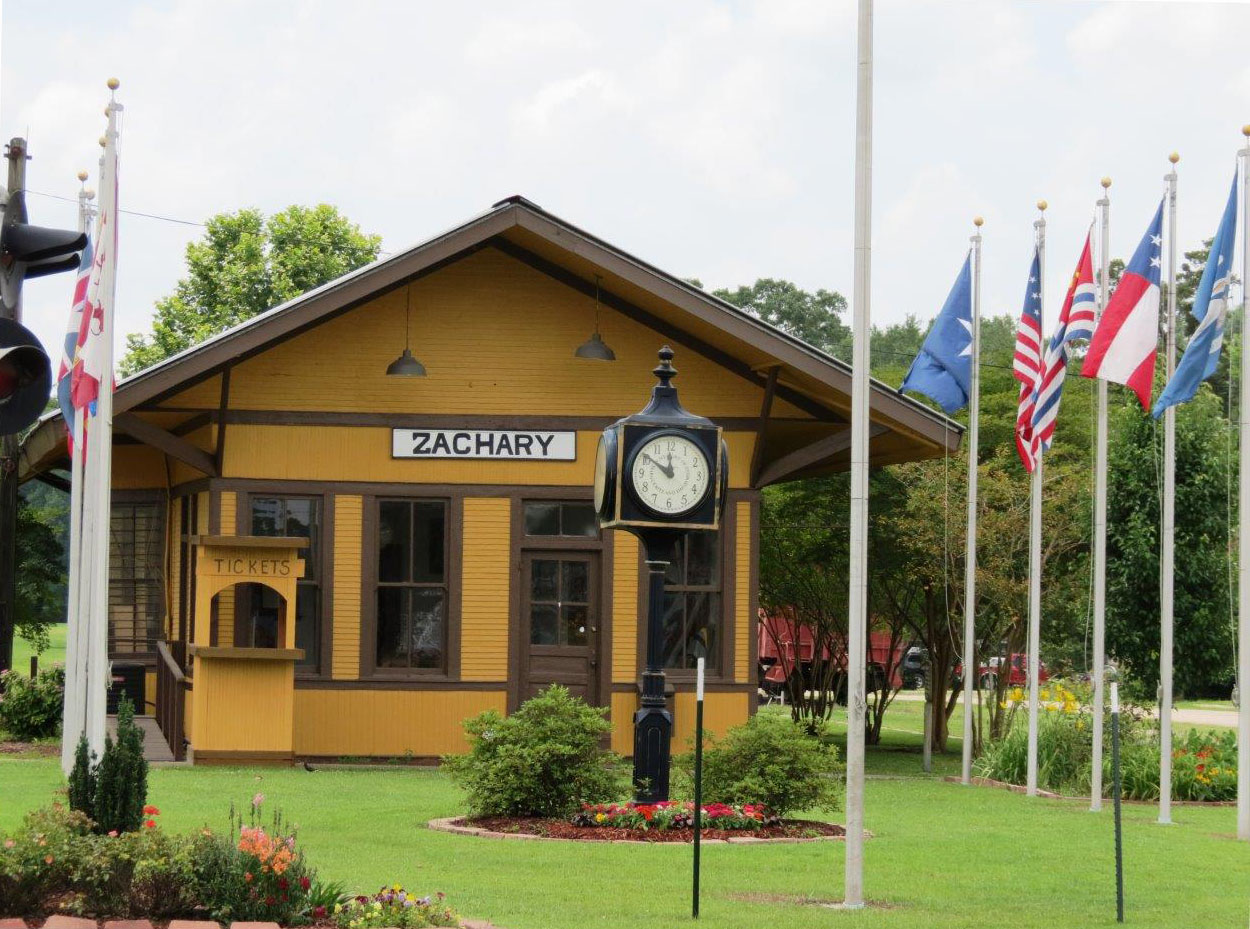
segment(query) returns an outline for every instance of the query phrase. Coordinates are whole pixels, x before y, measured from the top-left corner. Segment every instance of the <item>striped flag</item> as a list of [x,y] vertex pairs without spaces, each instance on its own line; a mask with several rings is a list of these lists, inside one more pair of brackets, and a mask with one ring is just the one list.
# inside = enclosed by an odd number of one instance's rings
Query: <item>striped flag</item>
[[1063,304],[1055,332],[1047,347],[1042,375],[1033,400],[1031,450],[1033,459],[1051,447],[1068,360],[1068,343],[1080,339],[1089,340],[1094,332],[1096,296],[1093,274],[1090,234],[1087,238]]
[[62,354],[58,370],[56,387],[58,404],[66,423],[71,442],[74,431],[74,420],[77,411],[72,401],[72,385],[75,367],[79,362],[80,337],[84,312],[87,303],[88,287],[93,266],[93,253],[92,244],[89,238],[81,254],[80,266],[76,282],[71,310],[62,345]]
[[1154,418],[1159,418],[1167,407],[1192,400],[1202,381],[1212,376],[1218,367],[1227,317],[1227,305],[1232,274],[1233,252],[1236,236],[1237,198],[1237,177],[1235,172],[1229,198],[1221,222],[1211,246],[1201,280],[1190,312],[1199,322],[1170,381],[1156,401],[1153,411]]
[[1032,445],[1034,397],[1041,366],[1041,300],[1040,255],[1035,247],[1022,313],[1018,327],[1013,367],[1013,375],[1021,384],[1016,429],[1016,446],[1025,470],[1031,473],[1034,467],[1034,457]]
[[1094,334],[1081,371],[1083,377],[1096,377],[1125,385],[1135,392],[1144,409],[1149,409],[1158,343],[1163,199],[1105,309]]

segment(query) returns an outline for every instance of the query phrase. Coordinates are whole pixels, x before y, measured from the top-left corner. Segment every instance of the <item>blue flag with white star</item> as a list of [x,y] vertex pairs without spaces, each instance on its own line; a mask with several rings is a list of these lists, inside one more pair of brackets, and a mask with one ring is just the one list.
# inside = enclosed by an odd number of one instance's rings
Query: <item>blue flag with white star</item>
[[1157,400],[1152,412],[1156,419],[1170,406],[1187,402],[1195,396],[1201,382],[1215,373],[1219,362],[1226,322],[1236,229],[1237,201],[1237,178],[1235,173],[1229,198],[1219,228],[1213,241],[1191,311],[1199,322],[1171,379]]
[[972,329],[971,269],[969,254],[957,279],[898,392],[911,391],[928,396],[949,415],[968,405],[971,379]]

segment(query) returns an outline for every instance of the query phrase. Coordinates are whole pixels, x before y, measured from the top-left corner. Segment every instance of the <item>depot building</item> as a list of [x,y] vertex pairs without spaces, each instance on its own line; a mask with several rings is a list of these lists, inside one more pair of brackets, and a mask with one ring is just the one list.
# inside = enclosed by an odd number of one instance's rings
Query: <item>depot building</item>
[[[488,708],[506,712],[552,682],[609,711],[613,748],[629,755],[645,649],[645,565],[633,535],[599,529],[591,501],[596,444],[604,426],[646,405],[659,347],[672,345],[682,404],[722,426],[729,453],[728,491],[720,531],[687,535],[668,570],[663,647],[678,746],[693,728],[694,663],[707,659],[706,723],[717,731],[745,721],[755,705],[760,489],[770,484],[849,468],[850,367],[518,197],[512,197],[450,231],[364,267],[118,383],[115,396],[108,644],[115,669],[138,669],[135,684],[175,757],[210,762],[405,756],[425,759],[465,749],[462,721]],[[941,455],[959,441],[959,427],[882,384],[871,385],[871,461],[878,465]],[[63,485],[68,461],[64,421],[52,413],[22,443],[21,477]]]

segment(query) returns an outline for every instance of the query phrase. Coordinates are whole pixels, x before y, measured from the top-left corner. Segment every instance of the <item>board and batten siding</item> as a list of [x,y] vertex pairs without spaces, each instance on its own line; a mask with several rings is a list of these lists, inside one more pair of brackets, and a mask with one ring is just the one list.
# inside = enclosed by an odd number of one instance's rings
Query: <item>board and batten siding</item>
[[735,602],[734,625],[734,680],[738,683],[748,683],[751,679],[750,653],[750,637],[753,630],[752,613],[754,606],[751,599],[751,573],[752,503],[744,500],[736,503],[734,521],[736,536],[734,540],[734,594]]
[[639,623],[638,604],[640,578],[639,541],[632,533],[615,531],[613,542],[612,617],[611,652],[613,683],[633,683],[638,675],[638,660],[637,656]]
[[[360,677],[361,627],[362,600],[363,498],[358,495],[336,495],[333,499],[334,514],[333,566],[332,677],[337,680],[354,679]],[[297,747],[299,743],[299,735],[297,731]]]
[[508,680],[511,553],[511,501],[506,498],[465,498],[463,508],[460,674],[461,680],[477,682],[503,682]]

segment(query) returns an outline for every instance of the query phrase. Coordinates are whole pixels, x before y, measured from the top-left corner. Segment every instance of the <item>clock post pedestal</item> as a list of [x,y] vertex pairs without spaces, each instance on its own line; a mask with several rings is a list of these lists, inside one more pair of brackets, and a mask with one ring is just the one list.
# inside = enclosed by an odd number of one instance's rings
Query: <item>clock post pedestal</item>
[[648,601],[646,651],[646,662],[642,677],[641,705],[634,717],[634,774],[635,800],[639,803],[652,803],[669,800],[669,777],[673,718],[666,705],[663,663],[663,634],[662,625],[665,577],[676,534],[659,530],[638,533],[646,549],[648,576]]

